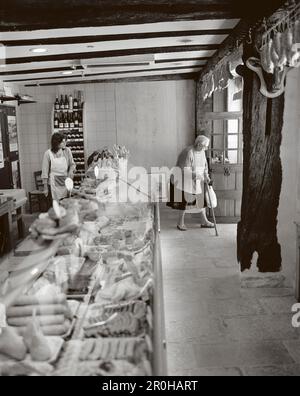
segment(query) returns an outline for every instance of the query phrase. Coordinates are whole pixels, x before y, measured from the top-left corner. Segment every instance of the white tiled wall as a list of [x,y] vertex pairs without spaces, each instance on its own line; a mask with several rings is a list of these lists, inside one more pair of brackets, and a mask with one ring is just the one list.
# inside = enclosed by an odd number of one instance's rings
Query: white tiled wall
[[50,146],[51,132],[51,116],[56,95],[64,94],[70,94],[77,90],[83,91],[85,103],[85,131],[87,139],[87,152],[90,153],[99,147],[108,146],[112,146],[116,140],[115,84],[102,84],[96,85],[90,85],[71,85],[55,87],[46,87],[22,88],[22,92],[34,97],[37,102],[36,104],[24,105],[20,108],[19,126],[20,134],[20,141],[22,160],[22,178],[24,188],[28,191],[35,189],[33,175],[36,170],[40,170],[44,153]]
[[[193,81],[180,81],[176,82],[161,82],[145,83],[72,85],[48,87],[22,88],[21,92],[31,95],[37,100],[37,104],[20,106],[19,125],[22,161],[22,173],[23,187],[28,191],[34,189],[33,173],[41,168],[43,154],[49,148],[51,135],[51,114],[56,95],[64,94],[70,94],[77,90],[83,91],[85,106],[85,128],[87,153],[91,154],[95,150],[106,146],[111,147],[116,143],[131,145],[132,163],[139,165],[148,166],[151,159],[156,158],[152,166],[161,166],[167,164],[171,167],[175,165],[178,152],[187,144],[191,143],[195,135],[195,85]],[[139,139],[137,142],[133,137],[133,133],[138,128]],[[146,150],[147,156],[141,155],[142,150],[137,150],[137,143],[141,149]],[[151,142],[151,149],[145,145],[147,141]],[[127,112],[127,108],[132,110],[133,117]],[[161,142],[165,142],[164,147]]]

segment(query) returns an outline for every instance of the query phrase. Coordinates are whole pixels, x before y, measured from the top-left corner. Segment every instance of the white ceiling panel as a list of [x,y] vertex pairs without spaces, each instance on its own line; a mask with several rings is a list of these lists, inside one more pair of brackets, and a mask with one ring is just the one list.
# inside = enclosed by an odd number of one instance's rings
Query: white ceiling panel
[[199,45],[219,45],[226,39],[227,35],[205,35],[201,36],[168,37],[145,39],[113,41],[106,41],[99,43],[97,42],[85,44],[51,45],[44,46],[47,48],[47,52],[43,54],[36,54],[31,51],[33,48],[32,46],[6,47],[6,55],[7,59],[14,58],[19,58],[48,56],[62,54],[82,53],[84,58],[84,52],[89,53],[103,51],[125,50],[130,49],[167,47],[174,46]]

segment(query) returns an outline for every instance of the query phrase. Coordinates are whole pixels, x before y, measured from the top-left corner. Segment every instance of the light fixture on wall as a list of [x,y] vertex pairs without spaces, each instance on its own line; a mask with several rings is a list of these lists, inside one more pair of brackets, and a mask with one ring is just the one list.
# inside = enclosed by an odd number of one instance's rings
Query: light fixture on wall
[[64,71],[60,74],[65,75],[72,75],[73,73],[73,71],[71,70],[66,70],[68,71]]

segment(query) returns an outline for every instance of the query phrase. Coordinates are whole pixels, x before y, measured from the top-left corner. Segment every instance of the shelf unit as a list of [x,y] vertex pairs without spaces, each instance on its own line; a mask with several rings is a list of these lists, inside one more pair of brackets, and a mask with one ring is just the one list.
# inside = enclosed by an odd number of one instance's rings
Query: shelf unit
[[[68,141],[67,146],[71,149],[76,166],[76,171],[74,177],[74,187],[76,188],[80,187],[82,181],[85,176],[86,170],[86,163],[85,130],[84,126],[85,124],[85,106],[83,102],[81,108],[70,110],[56,110],[54,106],[53,107],[51,119],[51,125],[52,133],[60,132],[66,134]],[[79,117],[82,121],[82,126],[69,128],[61,127],[55,127],[54,121],[56,112],[61,116],[64,114],[73,114],[77,113]]]
[[37,102],[32,99],[27,98],[29,97],[23,97],[19,95],[12,96],[0,95],[0,101],[2,104],[6,102],[14,102],[14,101],[18,102],[18,105],[25,104],[32,104]]

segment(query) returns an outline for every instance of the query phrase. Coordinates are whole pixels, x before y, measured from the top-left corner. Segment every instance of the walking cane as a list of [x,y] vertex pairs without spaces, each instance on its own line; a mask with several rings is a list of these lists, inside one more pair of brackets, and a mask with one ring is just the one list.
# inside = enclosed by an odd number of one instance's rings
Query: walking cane
[[212,203],[208,182],[205,182],[205,183],[207,190],[210,203],[210,208],[212,211],[213,218],[214,224],[216,234],[217,238],[219,235],[217,227],[216,219],[213,206]]

